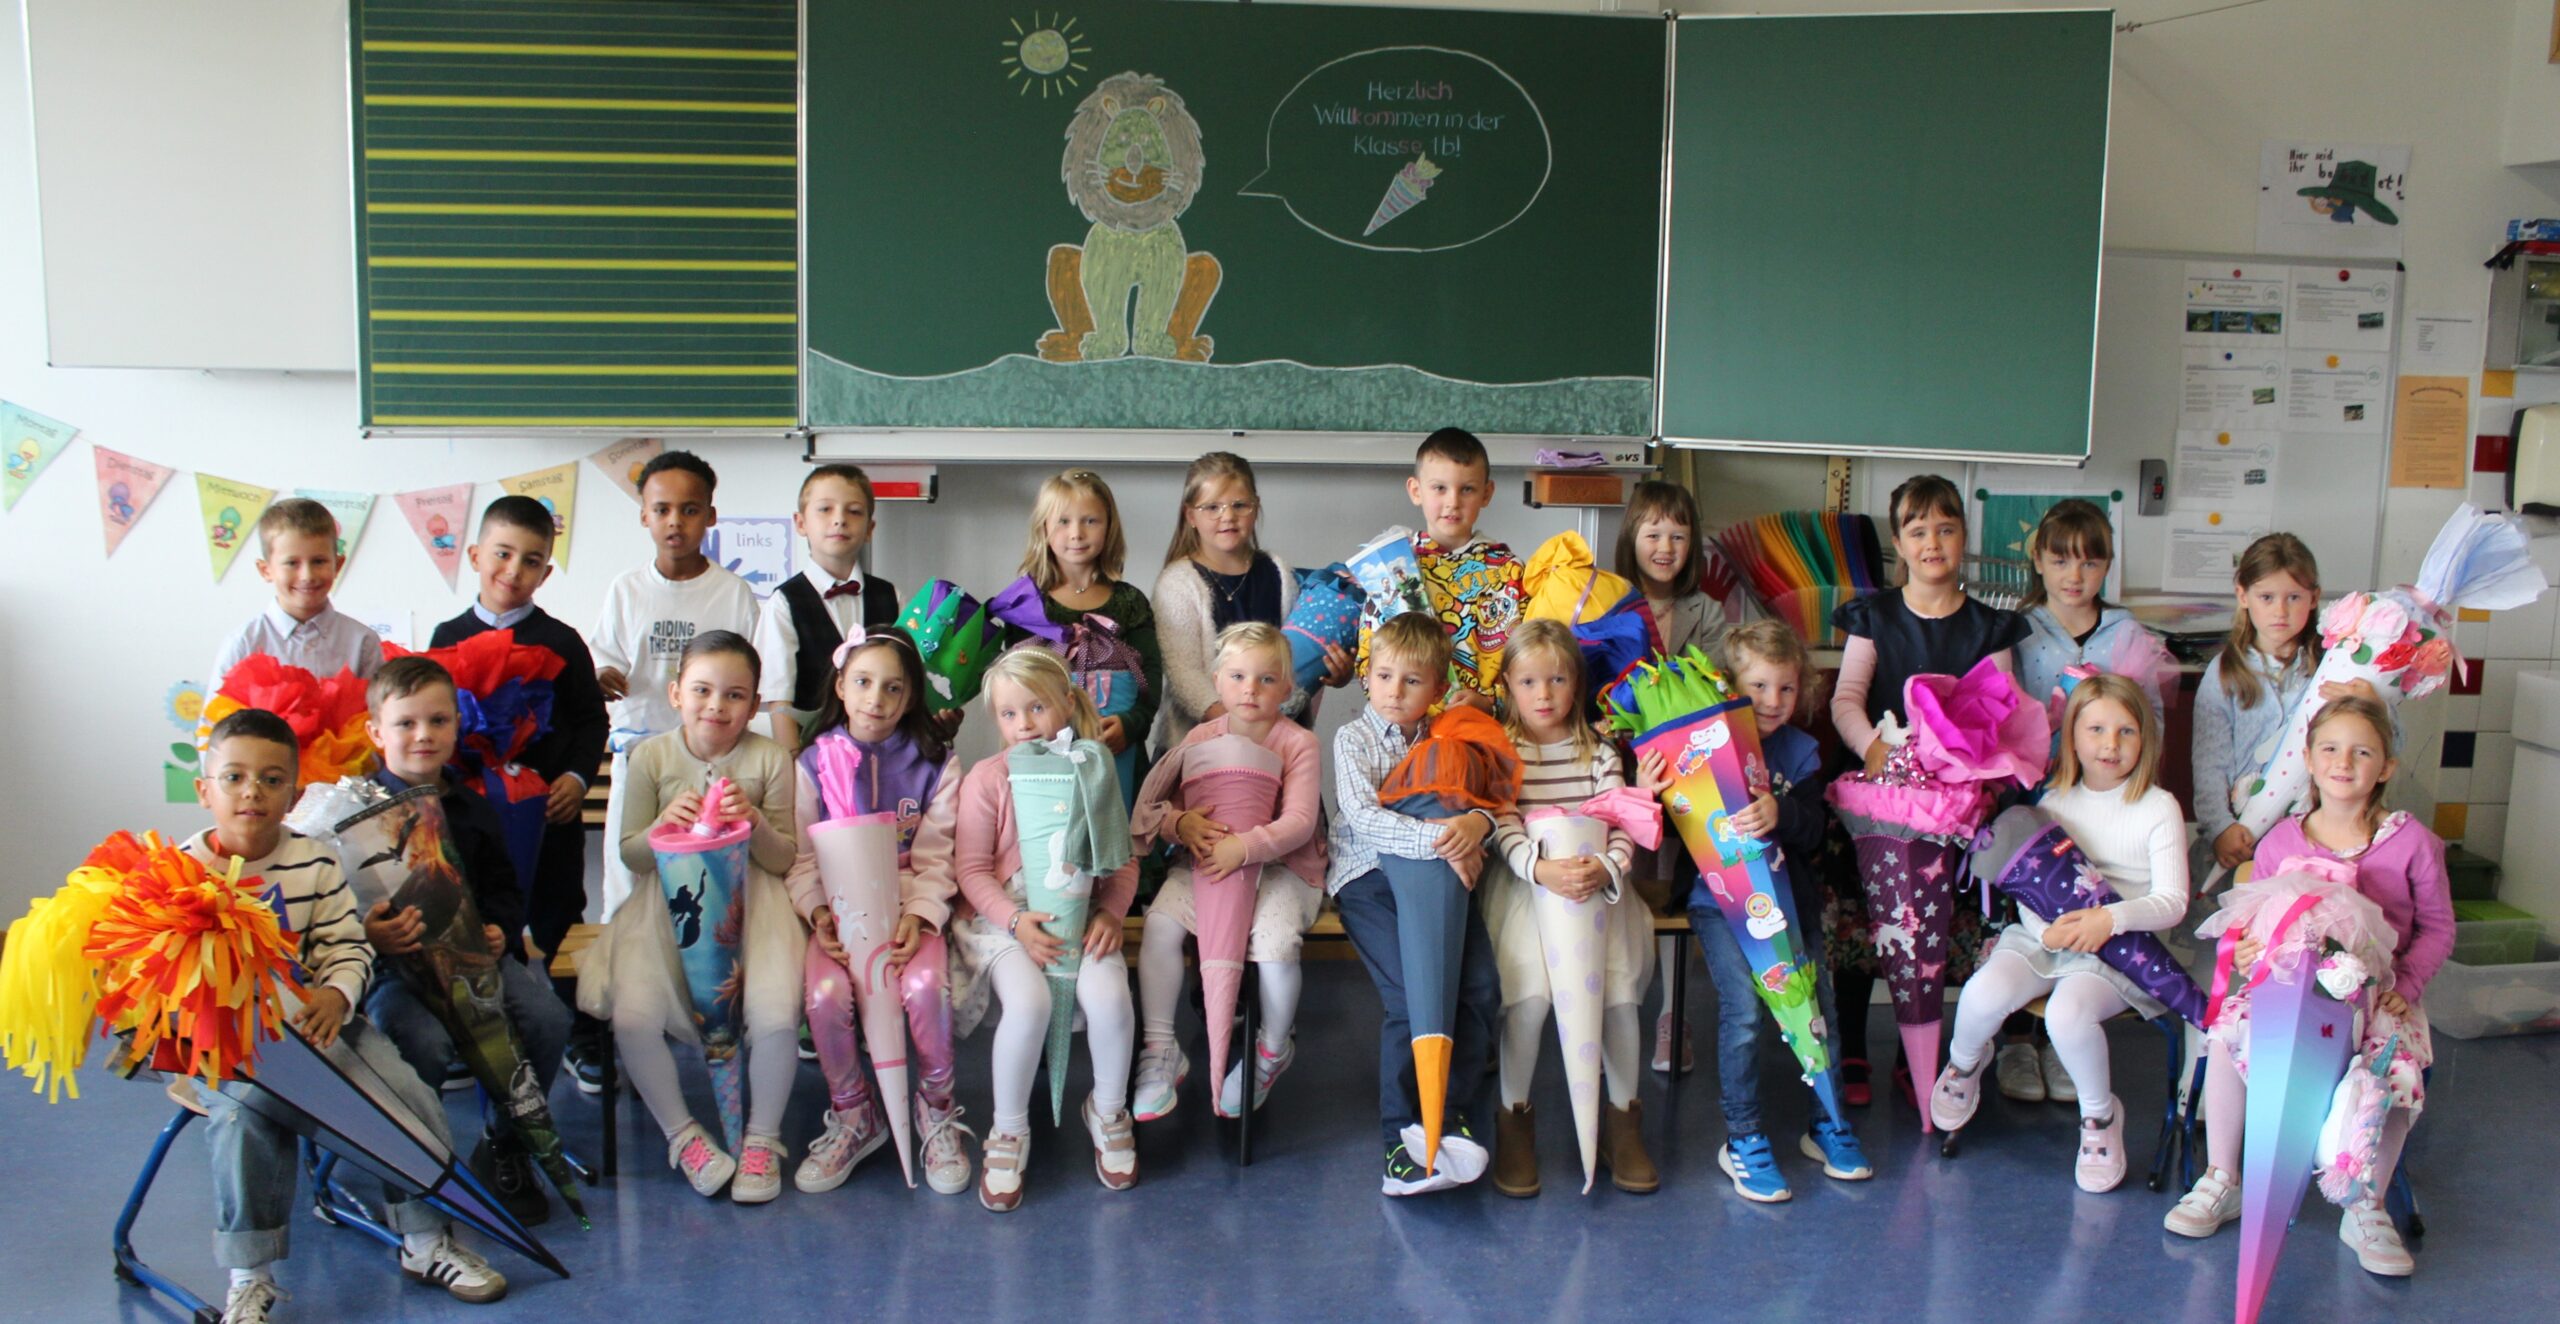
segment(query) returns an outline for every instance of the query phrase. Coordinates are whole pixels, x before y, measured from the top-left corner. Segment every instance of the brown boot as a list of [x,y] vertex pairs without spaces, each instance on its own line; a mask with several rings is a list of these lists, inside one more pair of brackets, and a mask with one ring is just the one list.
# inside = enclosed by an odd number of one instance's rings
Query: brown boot
[[1541,1190],[1534,1138],[1533,1111],[1526,1102],[1499,1110],[1497,1115],[1493,1178],[1496,1189],[1505,1196],[1516,1198],[1536,1197]]
[[1642,1194],[1655,1192],[1660,1184],[1659,1172],[1644,1149],[1641,1132],[1641,1101],[1630,1101],[1624,1108],[1604,1107],[1602,1112],[1599,1157],[1600,1165],[1611,1173],[1614,1186],[1621,1191]]

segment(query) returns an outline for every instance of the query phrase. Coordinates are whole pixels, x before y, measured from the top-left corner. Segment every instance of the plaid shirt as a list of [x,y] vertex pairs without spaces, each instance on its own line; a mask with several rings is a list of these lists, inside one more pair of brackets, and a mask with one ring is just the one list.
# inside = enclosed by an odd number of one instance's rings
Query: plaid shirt
[[1432,859],[1442,828],[1433,822],[1381,808],[1376,793],[1381,782],[1410,749],[1413,740],[1365,704],[1358,717],[1339,728],[1335,736],[1336,812],[1330,826],[1330,859],[1327,875],[1327,893],[1338,893],[1343,885],[1375,869],[1381,854],[1413,859]]

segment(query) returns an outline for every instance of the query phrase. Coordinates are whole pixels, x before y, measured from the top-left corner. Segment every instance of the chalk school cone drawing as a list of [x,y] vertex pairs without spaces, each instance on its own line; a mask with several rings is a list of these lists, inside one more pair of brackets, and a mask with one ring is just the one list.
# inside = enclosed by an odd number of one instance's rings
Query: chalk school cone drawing
[[893,812],[836,817],[811,826],[810,840],[839,940],[848,955],[862,1031],[907,1185],[914,1187],[911,1133],[909,1049],[897,979],[888,968],[900,911],[897,818]]
[[288,826],[334,845],[360,913],[385,900],[395,912],[415,907],[425,924],[418,948],[408,954],[380,958],[444,1026],[459,1056],[486,1091],[495,1112],[524,1145],[584,1228],[592,1227],[555,1123],[523,1044],[506,1016],[499,957],[489,950],[483,920],[454,860],[437,786],[423,785],[395,793],[369,779],[307,787],[287,819]]
[[1662,754],[1672,780],[1660,794],[1666,820],[1679,834],[1755,976],[1755,991],[1771,1012],[1805,1079],[1832,1122],[1847,1127],[1818,1001],[1810,941],[1797,910],[1783,854],[1771,843],[1737,834],[1728,822],[1769,778],[1749,700],[1735,693],[1717,666],[1695,647],[1659,663],[1639,663],[1634,673],[1610,688],[1603,700],[1617,729],[1634,733],[1636,755]]
[[[1232,873],[1214,873],[1200,860],[1192,861],[1194,915],[1209,1052],[1212,1107],[1221,1096],[1232,1051],[1233,1028],[1262,868],[1250,865]],[[1277,753],[1244,736],[1222,735],[1183,748],[1182,795],[1184,807],[1201,813],[1238,834],[1269,825],[1277,812],[1282,763]]]
[[718,810],[732,783],[715,777],[704,793],[702,813],[692,825],[665,824],[650,830],[649,839],[673,924],[676,949],[703,1045],[728,1150],[737,1152],[743,1141],[744,1100],[739,1036],[741,971],[737,952],[744,920],[742,895],[753,828],[749,820],[723,820]]
[[1424,200],[1431,186],[1443,172],[1443,167],[1432,162],[1426,154],[1402,165],[1394,176],[1363,231],[1363,237],[1370,235]]
[[1053,916],[1041,927],[1064,944],[1057,960],[1044,969],[1050,988],[1050,1017],[1045,1046],[1054,1122],[1063,1123],[1063,1103],[1085,930],[1091,901],[1092,876],[1067,864],[1068,834],[1077,810],[1077,766],[1082,758],[1111,756],[1096,742],[1074,740],[1072,730],[1063,730],[1051,741],[1025,741],[1010,748],[1006,755],[1027,909]]

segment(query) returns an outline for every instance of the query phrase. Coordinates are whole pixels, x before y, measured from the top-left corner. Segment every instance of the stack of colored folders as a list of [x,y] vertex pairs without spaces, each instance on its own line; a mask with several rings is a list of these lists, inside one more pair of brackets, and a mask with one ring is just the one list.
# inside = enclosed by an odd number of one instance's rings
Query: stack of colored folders
[[1874,592],[1884,586],[1881,550],[1872,520],[1864,515],[1814,511],[1788,511],[1766,515],[1732,525],[1715,539],[1717,546],[1774,615],[1790,624],[1801,636],[1817,646],[1838,644],[1828,620],[1837,604]]

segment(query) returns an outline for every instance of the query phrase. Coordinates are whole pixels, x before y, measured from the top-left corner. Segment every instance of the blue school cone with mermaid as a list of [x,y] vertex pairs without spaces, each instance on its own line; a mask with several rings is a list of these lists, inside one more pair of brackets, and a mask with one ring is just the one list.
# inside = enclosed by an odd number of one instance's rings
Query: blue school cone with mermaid
[[693,825],[664,824],[651,830],[648,841],[656,856],[658,877],[666,897],[678,957],[701,1037],[728,1150],[736,1154],[743,1142],[744,1100],[739,1035],[742,973],[737,953],[745,911],[739,895],[746,875],[752,822],[721,819],[718,810],[732,783],[716,777],[704,793],[703,810]]

